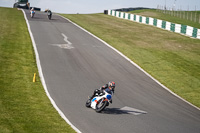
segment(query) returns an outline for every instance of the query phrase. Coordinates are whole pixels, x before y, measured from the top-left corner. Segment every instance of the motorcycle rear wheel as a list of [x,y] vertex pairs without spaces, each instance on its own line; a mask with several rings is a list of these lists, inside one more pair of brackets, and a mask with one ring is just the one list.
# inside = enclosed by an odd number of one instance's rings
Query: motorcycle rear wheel
[[[101,99],[97,102],[99,103],[96,105],[96,112],[99,113],[103,110],[104,110],[104,109],[106,106],[108,102],[109,101],[101,101],[105,99]],[[101,104],[101,105],[100,106],[100,104]]]

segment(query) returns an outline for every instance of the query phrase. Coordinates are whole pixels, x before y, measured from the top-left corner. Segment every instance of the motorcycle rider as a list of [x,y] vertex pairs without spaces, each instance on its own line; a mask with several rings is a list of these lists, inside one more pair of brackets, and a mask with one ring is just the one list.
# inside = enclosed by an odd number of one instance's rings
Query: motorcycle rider
[[31,16],[32,17],[33,17],[35,13],[34,8],[31,8],[30,12]]
[[31,8],[30,12],[35,10],[34,9],[34,8]]
[[[101,87],[99,88],[101,89],[99,89],[94,90],[94,92],[92,96],[91,95],[90,99],[93,99],[97,94],[98,96],[103,93],[103,89],[104,90],[109,93],[111,93],[111,90],[114,94],[115,88],[115,82],[112,81],[107,84]],[[113,102],[111,101],[110,101],[111,103]]]
[[47,15],[50,20],[52,16],[52,14],[51,10],[49,10],[48,8],[47,13]]

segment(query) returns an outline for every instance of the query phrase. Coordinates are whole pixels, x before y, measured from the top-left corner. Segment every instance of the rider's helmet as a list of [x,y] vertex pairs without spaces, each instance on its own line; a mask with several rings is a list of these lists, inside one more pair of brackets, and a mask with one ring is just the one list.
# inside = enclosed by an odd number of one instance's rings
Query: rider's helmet
[[108,85],[109,89],[113,90],[114,92],[115,86],[115,82],[111,81],[113,82],[109,82]]

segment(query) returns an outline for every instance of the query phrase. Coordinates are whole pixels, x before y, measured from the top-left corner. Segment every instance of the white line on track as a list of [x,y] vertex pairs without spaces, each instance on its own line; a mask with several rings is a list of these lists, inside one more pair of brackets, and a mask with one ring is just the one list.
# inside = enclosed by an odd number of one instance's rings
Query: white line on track
[[69,41],[67,36],[63,33],[62,34],[63,38],[64,36],[64,41],[68,43],[66,44],[71,44],[69,45],[73,44]]
[[59,48],[70,49],[75,48],[71,45],[73,44],[68,40],[68,37],[64,34],[62,33],[61,35],[64,37],[64,41],[68,43],[66,44],[52,44],[50,45],[61,47]]

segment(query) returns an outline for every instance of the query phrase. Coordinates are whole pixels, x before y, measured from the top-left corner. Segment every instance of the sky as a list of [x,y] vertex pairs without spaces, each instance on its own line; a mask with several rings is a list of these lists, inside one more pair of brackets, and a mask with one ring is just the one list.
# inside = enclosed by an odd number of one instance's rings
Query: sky
[[[176,9],[189,10],[196,10],[200,10],[200,0],[29,0],[31,7],[39,7],[43,11],[46,9],[50,9],[54,12],[61,13],[72,14],[81,13],[79,14],[96,13],[103,13],[104,10],[113,9],[125,8],[134,7],[140,7],[155,8],[159,5],[164,7],[164,6],[172,8],[175,2],[175,7]],[[0,7],[13,7],[13,2],[14,4],[15,0],[0,0]]]

